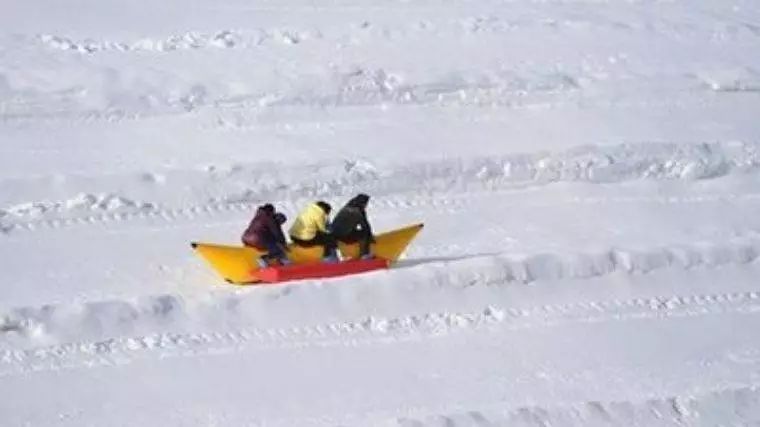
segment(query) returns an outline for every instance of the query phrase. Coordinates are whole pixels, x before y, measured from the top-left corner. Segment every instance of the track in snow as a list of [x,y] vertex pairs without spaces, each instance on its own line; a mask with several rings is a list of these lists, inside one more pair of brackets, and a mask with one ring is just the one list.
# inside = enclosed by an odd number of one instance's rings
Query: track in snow
[[[463,209],[473,193],[526,190],[555,183],[592,183],[601,184],[624,183],[643,180],[688,182],[731,176],[754,176],[760,169],[760,144],[738,143],[691,144],[646,143],[580,147],[557,153],[544,152],[510,156],[436,161],[401,166],[390,170],[380,168],[367,161],[345,161],[341,164],[319,165],[285,169],[269,165],[237,165],[228,169],[212,167],[203,172],[179,171],[167,174],[146,173],[122,178],[139,183],[158,181],[153,197],[161,197],[165,185],[176,180],[195,182],[201,194],[209,193],[209,182],[218,190],[214,197],[191,205],[167,206],[158,200],[140,201],[115,194],[79,194],[67,200],[41,200],[18,203],[0,209],[0,230],[6,233],[149,218],[169,220],[180,218],[211,217],[225,211],[248,211],[263,201],[273,201],[293,211],[310,199],[344,197],[361,190],[377,196],[372,206],[380,210],[435,208]],[[665,196],[607,197],[598,201],[629,202],[689,202],[758,199],[755,193],[734,194],[718,193],[692,197]],[[239,187],[239,181],[257,182],[257,186],[238,193],[224,194],[226,186]],[[595,203],[595,198],[567,198],[566,203]],[[322,177],[326,175],[338,176],[327,181]],[[408,188],[406,182],[415,182],[414,189]],[[426,196],[411,196],[410,191]]]
[[[201,333],[159,333],[143,336],[113,338],[100,341],[76,342],[19,350],[8,349],[0,350],[0,377],[47,370],[78,369],[122,364],[148,357],[188,357],[229,352],[239,349],[303,348],[313,346],[365,346],[374,343],[391,343],[401,340],[419,340],[471,330],[516,330],[551,327],[576,323],[596,323],[728,314],[758,315],[760,311],[760,291],[705,295],[672,296],[613,301],[583,302],[540,306],[528,309],[506,309],[490,306],[478,312],[460,313],[430,313],[394,318],[382,318],[372,317],[346,322],[298,326],[276,329],[259,329],[253,328]],[[34,340],[36,334],[44,334],[45,325],[6,320],[0,329],[2,335],[16,334],[25,335]],[[92,322],[83,322],[81,326],[85,327]],[[756,357],[760,360],[760,347]]]

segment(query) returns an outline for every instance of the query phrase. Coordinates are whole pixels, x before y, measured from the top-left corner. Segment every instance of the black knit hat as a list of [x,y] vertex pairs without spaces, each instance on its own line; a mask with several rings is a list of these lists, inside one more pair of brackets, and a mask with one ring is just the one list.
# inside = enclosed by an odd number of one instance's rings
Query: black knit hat
[[320,200],[315,203],[325,212],[325,214],[329,215],[332,209],[331,205],[329,203]]

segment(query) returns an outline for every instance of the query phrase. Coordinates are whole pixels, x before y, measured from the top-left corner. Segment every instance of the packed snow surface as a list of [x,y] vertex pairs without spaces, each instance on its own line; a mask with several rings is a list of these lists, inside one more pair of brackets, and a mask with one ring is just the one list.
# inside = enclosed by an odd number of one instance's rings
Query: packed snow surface
[[[41,0],[3,2],[0,18],[0,426],[235,426],[740,426],[760,424],[760,3],[754,0],[412,0],[163,0]],[[258,204],[272,202],[292,219],[309,200],[325,199],[337,207],[359,191],[373,195],[368,214],[378,231],[424,221],[425,228],[394,269],[355,276],[268,286],[233,287],[225,283],[189,249],[191,240],[235,244]]]

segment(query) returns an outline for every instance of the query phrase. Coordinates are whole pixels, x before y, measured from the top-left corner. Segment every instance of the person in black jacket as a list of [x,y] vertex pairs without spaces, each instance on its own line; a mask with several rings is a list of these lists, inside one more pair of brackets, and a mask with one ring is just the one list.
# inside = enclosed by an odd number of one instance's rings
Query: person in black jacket
[[363,259],[373,258],[370,252],[370,246],[374,241],[372,230],[367,217],[366,210],[370,197],[365,194],[358,194],[347,203],[337,214],[331,224],[331,232],[335,239],[341,242],[348,243],[354,243],[358,242],[360,245],[360,254]]

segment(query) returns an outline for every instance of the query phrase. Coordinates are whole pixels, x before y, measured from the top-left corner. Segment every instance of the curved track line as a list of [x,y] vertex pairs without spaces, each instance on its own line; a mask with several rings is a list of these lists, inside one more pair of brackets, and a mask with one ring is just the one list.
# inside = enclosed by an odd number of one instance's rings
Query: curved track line
[[[453,290],[471,287],[506,286],[544,281],[593,279],[617,273],[635,275],[673,268],[679,269],[712,268],[728,265],[744,265],[756,262],[760,256],[760,239],[748,240],[707,245],[674,246],[641,250],[612,249],[603,252],[570,254],[544,253],[522,256],[503,254],[478,256],[448,260],[441,259],[428,262],[402,263],[394,270],[352,279],[354,286],[346,288],[340,283],[319,290],[329,299],[338,289],[346,289],[340,292],[365,292],[379,285],[397,287],[399,292],[407,288],[421,291],[433,289]],[[132,333],[136,330],[153,329],[157,325],[169,328],[208,318],[216,322],[245,323],[251,321],[238,308],[246,304],[256,303],[262,298],[272,297],[272,293],[258,293],[254,287],[247,292],[215,295],[208,300],[188,301],[178,295],[147,296],[136,300],[119,299],[71,304],[49,305],[16,308],[0,311],[0,342],[31,345],[45,340],[56,341],[86,337],[96,339]],[[272,291],[281,291],[279,298],[297,297],[297,293],[290,292],[300,287],[309,290],[309,283],[282,286]],[[730,301],[732,293],[717,297],[717,302]],[[580,303],[571,307],[586,307]],[[695,304],[701,300],[695,297]]]
[[220,332],[185,333],[160,333],[139,337],[123,337],[94,342],[72,343],[27,350],[0,350],[0,377],[42,371],[83,368],[124,364],[147,357],[177,357],[207,355],[240,351],[244,349],[299,348],[313,346],[345,346],[368,345],[438,336],[456,332],[488,329],[515,330],[552,327],[572,323],[587,323],[675,318],[733,313],[751,315],[760,312],[760,291],[686,296],[670,296],[621,300],[547,305],[526,309],[505,309],[489,306],[480,311],[459,313],[429,313],[391,318],[368,317],[355,321],[269,329],[243,329]]
[[[177,219],[211,216],[220,212],[248,210],[265,200],[292,206],[295,211],[297,203],[308,199],[344,196],[361,190],[378,196],[375,202],[380,208],[409,209],[424,206],[463,209],[471,198],[503,191],[514,191],[561,182],[579,182],[595,184],[618,183],[644,179],[692,181],[760,171],[760,144],[736,143],[695,144],[691,145],[642,143],[607,146],[587,146],[554,153],[511,154],[497,158],[489,157],[416,163],[381,172],[374,165],[356,161],[311,167],[305,181],[291,183],[292,170],[281,171],[269,177],[266,184],[239,192],[224,195],[198,204],[175,207],[162,207],[159,203],[135,202],[120,196],[108,196],[128,204],[102,213],[102,203],[91,203],[92,207],[79,215],[77,198],[56,202],[31,202],[0,210],[0,227],[6,235],[21,232],[143,219],[147,218],[171,222]],[[561,203],[696,203],[760,199],[760,193],[682,196],[578,197],[565,199]],[[247,169],[243,166],[233,174],[212,177],[220,185],[235,183],[242,179],[256,180],[255,168],[251,166]],[[32,215],[17,214],[37,211],[18,207],[51,206],[47,214],[54,217],[36,218]],[[327,180],[318,178],[328,173],[334,177]],[[414,193],[410,193],[409,182],[415,182]],[[70,205],[78,209],[64,209]]]

